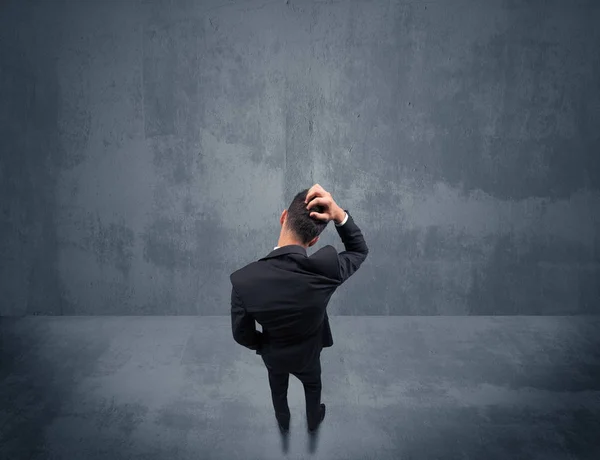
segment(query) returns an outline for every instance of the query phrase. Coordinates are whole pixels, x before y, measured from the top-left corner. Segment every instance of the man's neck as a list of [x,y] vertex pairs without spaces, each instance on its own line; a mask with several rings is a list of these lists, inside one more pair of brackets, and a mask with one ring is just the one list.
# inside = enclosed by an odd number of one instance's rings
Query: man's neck
[[304,247],[306,249],[307,247],[298,242],[291,242],[280,241],[277,245],[278,248],[281,247],[293,245],[296,245]]

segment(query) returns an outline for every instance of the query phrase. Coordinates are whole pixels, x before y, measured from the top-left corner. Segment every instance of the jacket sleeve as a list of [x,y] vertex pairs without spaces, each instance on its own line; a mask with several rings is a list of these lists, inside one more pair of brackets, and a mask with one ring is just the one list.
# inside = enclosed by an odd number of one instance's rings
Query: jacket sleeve
[[240,297],[233,287],[232,289],[231,302],[231,309],[232,331],[234,339],[237,343],[246,347],[252,350],[256,350],[260,349],[262,340],[262,333],[256,330],[254,317],[246,311]]
[[342,225],[335,227],[344,244],[345,250],[338,254],[338,275],[340,283],[344,283],[353,273],[355,273],[367,257],[369,251],[367,245],[360,229],[356,224],[349,212],[345,210],[347,214],[347,221]]

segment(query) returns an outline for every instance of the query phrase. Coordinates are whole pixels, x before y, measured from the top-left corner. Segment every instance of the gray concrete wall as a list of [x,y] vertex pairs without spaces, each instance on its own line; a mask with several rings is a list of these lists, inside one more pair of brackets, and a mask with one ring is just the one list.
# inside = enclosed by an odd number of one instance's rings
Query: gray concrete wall
[[[228,315],[230,296],[229,273],[269,252],[278,240],[278,216],[296,192],[317,182],[331,190],[338,203],[352,212],[372,251],[362,269],[332,298],[330,313],[346,315],[538,315],[600,313],[600,4],[595,2],[467,0],[450,2],[344,1],[84,1],[21,2],[9,0],[0,5],[0,205],[0,315],[71,314],[113,315],[178,314]],[[329,227],[321,241],[341,248],[336,232]]]

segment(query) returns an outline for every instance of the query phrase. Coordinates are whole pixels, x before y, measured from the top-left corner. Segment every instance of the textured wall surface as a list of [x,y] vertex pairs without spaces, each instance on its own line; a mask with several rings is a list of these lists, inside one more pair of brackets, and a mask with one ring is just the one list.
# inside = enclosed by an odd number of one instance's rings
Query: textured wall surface
[[[352,212],[371,250],[361,270],[331,299],[330,313],[345,315],[540,315],[600,313],[600,3],[592,1],[313,1],[8,1],[0,5],[0,315],[53,314],[179,314],[228,315],[231,272],[271,251],[279,235],[278,217],[296,192],[317,182],[330,190],[340,205]],[[334,230],[328,228],[320,241],[343,249]]]

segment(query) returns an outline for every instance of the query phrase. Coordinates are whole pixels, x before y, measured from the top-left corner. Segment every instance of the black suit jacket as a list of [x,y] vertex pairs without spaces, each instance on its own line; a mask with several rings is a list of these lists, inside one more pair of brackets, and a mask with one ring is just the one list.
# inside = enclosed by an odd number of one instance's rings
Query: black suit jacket
[[[265,257],[238,270],[229,276],[232,284],[231,307],[232,330],[235,341],[261,355],[267,364],[278,370],[299,370],[309,363],[322,349],[334,345],[326,308],[331,297],[337,288],[356,272],[367,256],[368,249],[361,231],[347,210],[348,219],[344,225],[335,227],[345,247],[345,251],[340,253],[331,245],[324,246],[309,257],[304,246],[291,245],[278,248]],[[255,328],[255,321],[262,325],[262,333]]]

